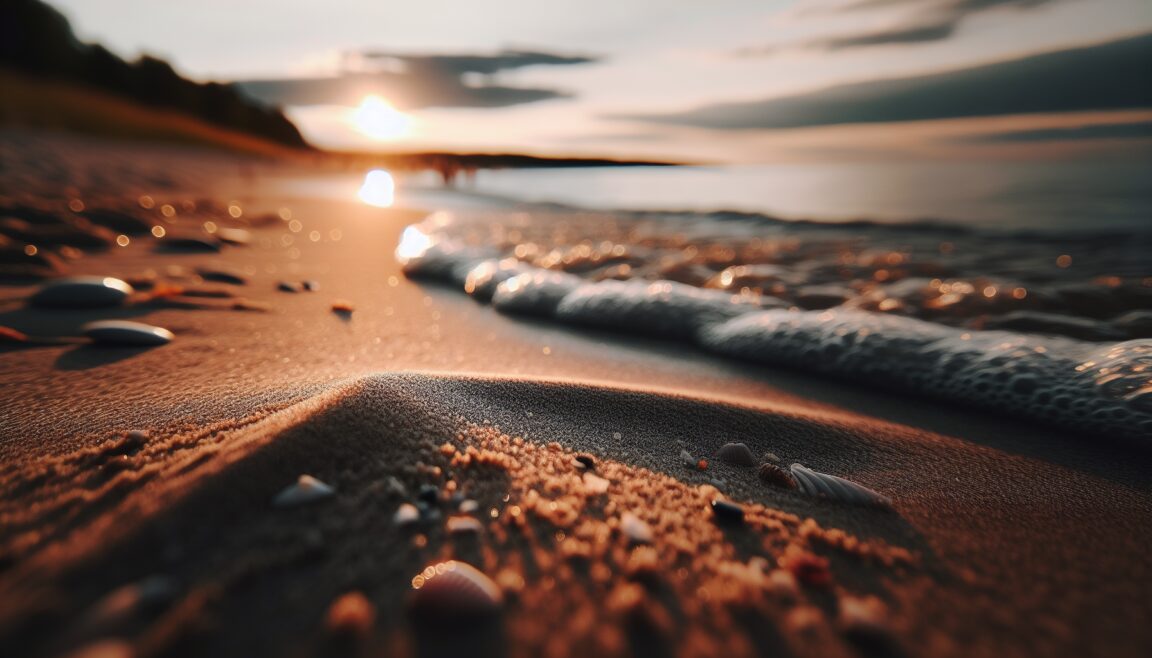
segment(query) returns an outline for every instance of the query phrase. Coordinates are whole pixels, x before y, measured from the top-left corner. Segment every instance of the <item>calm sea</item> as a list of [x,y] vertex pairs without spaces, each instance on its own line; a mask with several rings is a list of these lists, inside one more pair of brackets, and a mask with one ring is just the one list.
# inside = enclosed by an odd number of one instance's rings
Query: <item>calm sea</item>
[[[524,201],[561,203],[596,209],[661,210],[734,210],[760,212],[792,219],[834,220],[857,219],[896,222],[930,219],[990,228],[1152,232],[1152,159],[1087,163],[1011,163],[803,164],[740,166],[593,168],[480,171],[472,182],[462,182],[459,189]],[[414,187],[428,186],[427,178],[410,181]]]

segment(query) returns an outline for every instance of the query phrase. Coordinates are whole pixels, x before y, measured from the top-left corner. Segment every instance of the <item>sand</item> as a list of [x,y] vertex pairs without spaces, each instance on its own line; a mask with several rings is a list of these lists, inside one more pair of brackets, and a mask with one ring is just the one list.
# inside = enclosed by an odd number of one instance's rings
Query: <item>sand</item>
[[[0,352],[0,645],[19,655],[61,655],[103,642],[110,655],[461,655],[654,655],[1144,655],[1152,645],[1149,603],[1152,493],[1147,454],[1136,446],[1080,437],[791,372],[743,365],[687,351],[679,345],[510,319],[445,288],[408,281],[390,256],[402,228],[422,216],[419,210],[379,210],[356,203],[282,196],[226,178],[207,193],[238,200],[248,214],[289,208],[301,227],[257,227],[254,244],[213,255],[154,254],[147,240],[73,261],[70,272],[130,277],[148,269],[221,265],[250,273],[238,295],[270,306],[266,312],[146,305],[105,313],[6,308],[0,323],[33,334],[68,334],[89,318],[122,317],[165,326],[177,335],[172,345],[146,350],[65,346],[9,347]],[[480,625],[427,623],[407,615],[412,578],[428,565],[451,558],[473,563],[497,582],[506,597],[499,616]],[[861,483],[893,499],[892,511],[852,507],[763,484],[752,469],[720,464],[713,455],[728,440]],[[405,530],[392,524],[393,513],[426,483],[448,491],[450,482],[478,503],[479,536],[448,535],[443,520]],[[271,498],[305,472],[335,487],[335,496],[300,508],[276,509]],[[376,613],[336,632],[325,618],[335,599],[361,591]],[[747,504],[744,526],[719,526],[707,506],[718,495]],[[653,531],[652,545],[630,547],[619,529],[625,512],[646,521]],[[590,493],[571,455],[592,454],[608,492]],[[278,293],[277,281],[318,280],[317,292]],[[681,449],[710,462],[703,472],[682,464]],[[828,559],[828,583],[802,566]],[[336,298],[356,305],[348,318],[329,311]],[[32,288],[12,285],[3,296],[19,298]]]

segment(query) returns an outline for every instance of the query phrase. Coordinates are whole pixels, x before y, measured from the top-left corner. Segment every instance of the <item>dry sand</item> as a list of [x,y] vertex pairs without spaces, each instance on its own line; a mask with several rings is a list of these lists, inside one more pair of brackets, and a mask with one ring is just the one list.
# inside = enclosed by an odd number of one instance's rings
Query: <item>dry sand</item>
[[[570,330],[503,317],[457,293],[405,280],[390,255],[401,229],[421,214],[325,200],[265,196],[260,187],[206,192],[239,200],[250,213],[290,208],[301,230],[283,226],[255,229],[255,244],[214,255],[155,255],[147,241],[75,261],[70,272],[131,277],[146,269],[221,265],[251,273],[242,295],[270,306],[266,312],[143,306],[103,312],[4,310],[0,324],[37,334],[68,334],[89,318],[126,317],[167,327],[178,335],[173,344],[147,350],[44,346],[0,351],[0,645],[3,655],[55,655],[100,645],[109,655],[657,655],[1146,655],[1152,647],[1150,545],[1152,500],[1148,455],[1135,446],[1096,441],[787,372],[739,365],[685,351],[680,345]],[[425,566],[450,558],[471,562],[497,581],[505,598],[500,614],[480,625],[406,615],[412,580]],[[845,506],[760,483],[754,469],[719,464],[713,453],[728,440],[861,483],[892,498],[892,511]],[[480,534],[447,534],[443,520],[403,530],[392,523],[393,513],[426,483],[477,500]],[[335,496],[301,508],[275,509],[272,496],[305,472],[336,487]],[[706,506],[716,495],[747,503],[744,526],[719,526]],[[575,451],[593,454],[608,491],[590,492],[572,458]],[[651,545],[630,546],[619,528],[625,512],[646,521],[654,533]],[[274,284],[283,280],[318,280],[318,292],[278,293]],[[335,621],[325,619],[335,599],[362,591],[374,613],[346,598]],[[704,472],[683,465],[680,450],[710,461]],[[349,318],[329,311],[336,298],[356,305]],[[28,290],[9,286],[3,296],[21,298]]]

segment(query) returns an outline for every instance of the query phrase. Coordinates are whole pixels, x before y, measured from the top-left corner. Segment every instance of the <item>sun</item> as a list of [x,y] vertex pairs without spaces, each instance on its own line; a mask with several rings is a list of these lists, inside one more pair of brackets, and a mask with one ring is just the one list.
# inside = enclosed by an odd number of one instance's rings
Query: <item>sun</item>
[[397,110],[387,101],[379,96],[369,95],[364,98],[359,106],[352,112],[351,121],[356,130],[373,139],[382,141],[393,140],[408,134],[411,129],[412,121],[411,117]]

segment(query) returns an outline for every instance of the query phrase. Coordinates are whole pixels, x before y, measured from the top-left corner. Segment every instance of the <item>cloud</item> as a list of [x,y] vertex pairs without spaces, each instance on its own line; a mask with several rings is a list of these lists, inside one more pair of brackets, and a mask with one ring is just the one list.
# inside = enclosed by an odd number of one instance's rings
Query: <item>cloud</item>
[[1000,132],[965,137],[961,141],[973,143],[1019,143],[1098,140],[1103,139],[1145,139],[1152,138],[1152,121],[1139,121],[1135,122],[1094,124],[1081,126]]
[[562,55],[540,52],[506,50],[492,54],[475,55],[471,54],[406,54],[383,51],[368,51],[350,54],[348,59],[357,61],[363,70],[348,71],[336,76],[238,81],[234,84],[248,95],[268,104],[282,106],[300,106],[330,104],[355,105],[367,94],[377,94],[385,97],[400,109],[417,109],[435,107],[496,108],[550,99],[570,97],[569,93],[557,89],[501,86],[490,79],[501,71],[541,65],[575,65],[598,61],[591,57]]
[[[899,16],[900,21],[892,26],[884,29],[822,37],[790,45],[795,48],[827,50],[841,50],[874,46],[925,43],[940,41],[950,38],[970,15],[1001,8],[1026,10],[1064,0],[853,0],[828,6],[823,4],[797,12],[802,16],[825,14],[848,14],[868,11],[912,8],[911,18],[905,13]],[[739,50],[742,55],[766,55],[782,50],[779,46]]]
[[1146,62],[1152,61],[1152,33],[1104,43],[921,76],[870,81],[836,86],[808,93],[749,102],[710,105],[681,113],[658,115],[630,115],[613,118],[726,130],[794,128],[841,124],[891,122],[1036,113],[1143,108],[1152,107],[1152,86]]

